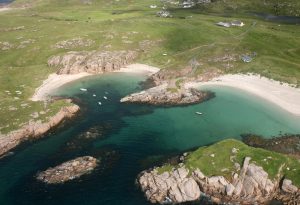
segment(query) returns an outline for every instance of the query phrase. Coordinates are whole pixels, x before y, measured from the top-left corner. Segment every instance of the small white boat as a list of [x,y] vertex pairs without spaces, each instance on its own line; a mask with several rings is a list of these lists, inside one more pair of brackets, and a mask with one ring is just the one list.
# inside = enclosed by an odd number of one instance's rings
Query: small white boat
[[108,99],[106,96],[102,97],[106,100]]
[[102,103],[100,102],[97,103],[100,105],[102,105]]
[[96,97],[96,94],[93,94],[93,97]]
[[195,113],[198,115],[202,115],[204,113],[198,112]]
[[80,88],[81,91],[86,92],[87,90],[88,89],[82,88]]

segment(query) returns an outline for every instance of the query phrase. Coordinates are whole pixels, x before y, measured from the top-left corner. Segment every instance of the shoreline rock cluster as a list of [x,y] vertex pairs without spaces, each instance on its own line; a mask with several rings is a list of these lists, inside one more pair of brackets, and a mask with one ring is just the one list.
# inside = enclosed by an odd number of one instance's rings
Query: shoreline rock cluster
[[296,158],[300,159],[300,135],[288,135],[277,137],[275,137],[270,139],[266,139],[260,136],[253,135],[249,134],[245,135],[243,135],[242,138],[243,142],[248,145],[254,147],[261,148],[272,151],[285,154],[296,157]]
[[32,139],[39,137],[47,132],[57,126],[65,120],[68,119],[72,118],[79,112],[80,108],[80,107],[76,105],[71,105],[73,106],[62,107],[59,112],[54,115],[55,116],[50,117],[48,121],[43,123],[39,121],[35,122],[31,122],[21,128],[6,135],[0,137],[0,157],[4,155],[17,146],[23,142]]
[[39,173],[36,178],[38,180],[48,184],[57,184],[64,183],[71,180],[81,177],[81,176],[91,172],[92,171],[98,166],[98,161],[97,159],[90,156],[83,156],[63,163],[53,168],[50,168],[44,171]]
[[195,89],[186,89],[182,88],[179,90],[174,91],[169,89],[167,84],[163,84],[158,86],[157,86],[138,93],[131,94],[121,99],[120,102],[125,103],[130,103],[145,104],[156,105],[171,106],[180,105],[187,105],[199,103],[206,101],[214,97],[214,94],[210,92],[203,92],[199,90]]
[[[250,162],[251,158],[247,156],[239,173],[234,173],[231,180],[226,179],[224,176],[213,176],[209,177],[204,175],[198,168],[191,171],[183,165],[177,168],[173,168],[172,171],[159,174],[157,170],[145,171],[140,174],[137,180],[138,183],[148,200],[153,203],[168,204],[174,204],[199,200],[203,196],[209,198],[212,203],[220,204],[225,203],[230,203],[247,205],[258,204],[264,204],[274,199],[282,199],[286,200],[288,205],[293,199],[299,199],[299,190],[296,186],[293,185],[291,180],[284,179],[282,184],[280,184],[281,178],[271,180],[262,167]],[[293,198],[289,198],[289,196],[294,196]],[[298,200],[296,204],[300,202],[299,200]]]
[[48,61],[48,65],[51,67],[55,67],[59,68],[57,74],[75,74],[83,72],[94,74],[98,74],[115,71],[131,63],[137,56],[137,52],[133,51],[104,51],[106,52],[100,51],[86,51],[78,52],[72,51],[60,56],[55,56],[51,57]]

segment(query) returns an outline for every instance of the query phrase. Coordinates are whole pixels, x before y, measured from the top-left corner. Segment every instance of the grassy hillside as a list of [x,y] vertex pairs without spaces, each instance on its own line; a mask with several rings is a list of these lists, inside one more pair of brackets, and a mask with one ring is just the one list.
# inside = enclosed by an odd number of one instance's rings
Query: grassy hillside
[[[230,181],[231,177],[231,173],[236,171],[234,164],[237,161],[241,166],[245,157],[250,157],[252,158],[251,162],[263,167],[268,174],[271,179],[275,178],[281,166],[284,165],[282,171],[282,176],[285,176],[293,181],[295,185],[300,186],[300,163],[298,160],[288,156],[274,152],[268,151],[263,149],[250,147],[239,141],[229,139],[217,143],[207,147],[202,147],[191,153],[187,157],[184,162],[185,166],[190,170],[194,170],[198,168],[207,176],[226,176]],[[175,166],[169,165],[165,165],[157,169],[161,174],[165,171],[169,171]],[[237,154],[233,154],[231,150],[234,148],[238,149]],[[231,157],[233,161],[230,160]]]
[[[162,18],[156,17],[156,13],[163,6],[159,0],[121,0],[117,1],[97,0],[16,0],[12,5],[16,7],[27,6],[27,9],[17,9],[7,12],[0,12],[0,132],[6,133],[18,127],[32,118],[31,114],[46,109],[43,103],[34,103],[28,100],[35,90],[49,74],[57,71],[52,68],[47,67],[47,59],[51,56],[73,50],[138,50],[140,54],[136,61],[171,70],[179,70],[189,66],[192,59],[197,60],[200,65],[194,74],[199,75],[205,72],[218,71],[225,73],[248,72],[258,73],[274,79],[300,85],[300,26],[267,22],[245,13],[254,11],[274,13],[272,5],[275,1],[263,1],[271,4],[262,5],[261,1],[217,1],[212,4],[191,9],[169,8],[174,18]],[[69,49],[58,49],[53,46],[59,42],[80,37],[95,42],[90,46],[85,46]],[[214,24],[219,21],[230,21],[236,19],[244,21],[246,25],[242,27],[222,28]],[[250,54],[254,52],[258,53],[253,62],[246,64],[239,59],[242,54]],[[299,1],[290,1],[294,10],[300,10]],[[150,4],[155,4],[159,7],[155,9],[149,8]],[[285,10],[281,9],[280,14],[289,14]],[[18,94],[14,91],[21,91],[23,94]],[[228,7],[239,8],[233,10]],[[21,106],[26,104],[30,106]]]

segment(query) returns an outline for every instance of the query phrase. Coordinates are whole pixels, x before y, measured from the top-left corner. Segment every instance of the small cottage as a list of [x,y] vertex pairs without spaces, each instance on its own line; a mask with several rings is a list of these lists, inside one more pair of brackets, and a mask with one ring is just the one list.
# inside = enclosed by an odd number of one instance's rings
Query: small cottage
[[240,21],[234,20],[236,21],[232,21],[231,24],[233,26],[237,26],[241,27],[245,25],[242,21]]
[[228,28],[232,25],[230,23],[226,22],[219,22],[215,25],[226,27]]

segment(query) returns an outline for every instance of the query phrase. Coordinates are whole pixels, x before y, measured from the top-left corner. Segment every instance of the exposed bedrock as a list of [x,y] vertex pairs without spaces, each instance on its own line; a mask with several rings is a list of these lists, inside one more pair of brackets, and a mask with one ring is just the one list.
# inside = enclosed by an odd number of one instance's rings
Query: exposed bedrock
[[[269,201],[275,198],[285,199],[287,205],[293,199],[300,195],[297,187],[293,185],[291,180],[285,179],[280,185],[280,178],[271,180],[266,171],[264,171],[262,167],[250,162],[252,158],[246,157],[243,164],[242,168],[239,173],[233,173],[232,178],[229,180],[223,176],[213,176],[209,177],[204,175],[198,168],[191,171],[183,166],[175,168],[171,171],[159,174],[157,170],[145,171],[140,174],[137,181],[142,190],[149,201],[162,204],[169,203],[179,203],[198,200],[203,196],[210,198],[212,202],[219,204],[224,203],[242,204],[246,205],[261,204],[265,204]],[[290,198],[287,196],[294,196],[294,198]],[[300,203],[299,199],[296,204]]]
[[125,97],[121,99],[121,102],[126,103],[137,103],[144,104],[169,106],[174,105],[184,105],[200,103],[204,101],[208,100],[214,97],[214,94],[210,92],[203,92],[199,90],[195,89],[186,89],[182,88],[178,90],[174,90],[169,88],[167,83],[160,85],[141,92],[132,94]]
[[73,106],[62,107],[58,113],[51,117],[47,121],[47,122],[36,121],[32,121],[25,125],[21,128],[6,135],[2,136],[0,136],[0,157],[8,152],[14,148],[21,143],[25,141],[39,137],[58,125],[66,119],[72,118],[73,117],[79,112],[80,108],[76,105],[71,105]]
[[86,51],[78,52],[72,51],[63,55],[55,56],[51,57],[48,61],[48,66],[55,67],[59,68],[57,74],[74,74],[78,73],[85,72],[93,74],[100,74],[106,72],[110,72],[118,70],[123,67],[131,63],[137,56],[137,52],[133,51]]
[[90,156],[85,156],[83,157],[79,157],[75,159],[65,162],[53,168],[50,168],[44,171],[39,173],[37,176],[37,180],[41,181],[48,184],[57,184],[62,183],[81,177],[81,176],[91,172],[92,171],[96,168],[98,164],[98,160],[97,159]]

